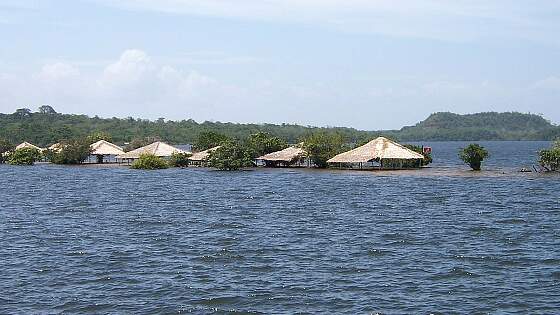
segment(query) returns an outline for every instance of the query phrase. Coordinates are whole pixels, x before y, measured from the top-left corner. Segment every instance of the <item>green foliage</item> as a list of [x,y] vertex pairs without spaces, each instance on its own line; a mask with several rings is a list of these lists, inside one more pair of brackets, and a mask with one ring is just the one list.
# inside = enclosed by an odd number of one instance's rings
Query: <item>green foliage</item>
[[550,149],[541,150],[539,153],[539,164],[543,167],[549,171],[560,171],[560,139],[556,141]]
[[0,164],[5,162],[8,154],[15,149],[15,145],[6,139],[0,138]]
[[[199,123],[191,119],[178,121],[163,120],[153,121],[129,117],[125,119],[92,117],[70,114],[55,114],[57,111],[43,108],[36,112],[23,108],[12,114],[0,114],[0,135],[14,143],[28,141],[43,147],[58,142],[62,139],[69,139],[85,137],[96,132],[103,131],[111,135],[114,143],[132,143],[125,149],[130,150],[153,142],[144,139],[155,139],[173,143],[195,143],[197,149],[202,150],[218,145],[225,137],[233,139],[245,139],[250,135],[259,132],[264,132],[293,144],[310,133],[319,132],[339,133],[347,143],[357,143],[362,140],[376,137],[381,133],[386,136],[400,141],[437,140],[551,140],[560,136],[560,127],[551,124],[543,118],[537,115],[514,113],[484,113],[469,115],[460,115],[448,113],[436,113],[417,125],[396,130],[382,131],[362,131],[351,128],[336,127],[320,128],[290,124],[243,124],[216,122],[205,122]],[[223,136],[216,139],[215,134]],[[205,134],[209,132],[215,135]]]
[[194,146],[197,150],[202,151],[218,146],[229,139],[226,135],[217,132],[211,131],[204,131],[199,134]]
[[470,166],[473,170],[478,171],[481,169],[481,164],[483,160],[489,156],[488,151],[483,147],[477,144],[471,144],[465,148],[462,148],[459,154],[460,159]]
[[95,132],[87,136],[87,141],[91,144],[101,140],[104,140],[108,142],[112,142],[112,137],[109,133],[105,132],[97,131],[99,132]]
[[423,146],[419,146],[410,144],[405,144],[404,146],[409,149],[415,152],[422,154],[424,157],[422,164],[424,166],[431,164],[433,161],[432,157],[430,153],[425,153],[423,149]]
[[339,133],[315,132],[308,136],[304,140],[304,148],[307,152],[309,157],[318,168],[326,168],[328,165],[327,160],[344,151],[344,139]]
[[15,165],[33,165],[36,161],[40,160],[42,156],[40,151],[34,148],[20,148],[9,154],[8,159],[8,164]]
[[49,115],[57,114],[57,113],[54,109],[54,108],[48,105],[43,105],[38,108],[38,113],[43,114],[51,114]]
[[411,127],[405,127],[395,133],[401,141],[421,141],[432,140],[436,141],[457,140],[471,141],[492,140],[547,140],[554,139],[554,135],[560,136],[560,127],[552,125],[549,121],[538,115],[513,112],[498,113],[494,112],[481,113],[462,115],[446,112],[443,113],[435,113],[431,115],[425,120]]
[[166,161],[159,157],[153,154],[141,154],[139,158],[140,159],[138,159],[132,163],[131,168],[135,169],[152,170],[161,169],[165,169],[169,167],[169,165]]
[[252,162],[251,150],[250,150],[238,141],[230,140],[222,143],[220,148],[210,153],[209,160],[209,165],[220,170],[225,170],[230,171],[237,170],[241,168],[251,166]]
[[189,158],[193,155],[189,153],[183,153],[173,152],[171,156],[169,163],[170,166],[175,167],[188,167],[189,163]]
[[52,163],[57,164],[81,164],[88,158],[91,153],[90,143],[87,138],[81,138],[65,141],[60,141],[61,149],[59,152],[57,152],[51,150],[47,150],[47,157]]
[[273,136],[268,133],[263,132],[259,132],[249,136],[247,140],[247,146],[250,151],[252,159],[259,157],[266,154],[284,149],[288,146],[287,142],[284,140]]

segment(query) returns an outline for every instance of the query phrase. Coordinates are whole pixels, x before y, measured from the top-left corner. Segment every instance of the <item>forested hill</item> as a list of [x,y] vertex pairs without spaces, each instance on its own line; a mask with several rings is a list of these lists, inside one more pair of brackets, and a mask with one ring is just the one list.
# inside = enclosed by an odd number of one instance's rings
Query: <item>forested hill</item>
[[51,106],[41,106],[37,112],[26,109],[19,109],[13,114],[0,114],[0,138],[5,138],[14,143],[28,141],[40,146],[45,146],[66,139],[85,136],[95,132],[105,132],[111,135],[114,142],[122,144],[140,138],[153,137],[176,144],[185,143],[193,143],[202,131],[214,131],[232,137],[241,139],[253,133],[264,131],[285,139],[293,144],[309,133],[319,130],[341,133],[348,142],[360,142],[379,135],[383,135],[403,141],[442,140],[550,140],[560,136],[560,127],[553,125],[540,116],[536,115],[516,113],[483,113],[468,115],[460,115],[449,113],[436,113],[414,126],[405,127],[400,130],[378,131],[362,131],[351,128],[338,127],[320,128],[290,124],[244,124],[213,122],[205,122],[199,123],[193,120],[169,121],[162,119],[154,121],[130,118],[111,118],[89,117],[84,115],[64,114],[57,113]]
[[560,136],[560,127],[555,126],[541,116],[533,114],[526,114],[514,112],[499,113],[495,112],[490,112],[462,115],[446,112],[432,114],[425,120],[411,127],[405,127],[397,132],[399,138],[403,140],[550,140]]

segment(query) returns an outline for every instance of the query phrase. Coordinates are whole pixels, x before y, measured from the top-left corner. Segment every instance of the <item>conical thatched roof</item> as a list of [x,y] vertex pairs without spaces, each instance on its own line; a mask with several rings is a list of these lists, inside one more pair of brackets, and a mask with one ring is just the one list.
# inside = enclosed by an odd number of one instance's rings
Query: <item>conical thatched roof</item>
[[117,158],[122,159],[138,159],[141,154],[151,154],[155,155],[159,157],[167,157],[171,156],[174,152],[177,153],[183,153],[184,151],[167,144],[163,142],[155,142],[151,144],[131,151],[117,156]]
[[125,153],[122,148],[112,143],[108,142],[104,140],[101,140],[96,142],[90,146],[92,150],[92,155],[120,155]]
[[201,161],[199,162],[206,161],[209,157],[210,153],[220,148],[222,146],[217,146],[200,152],[194,153],[190,158],[189,156],[189,160],[194,161]]
[[306,156],[307,152],[302,148],[301,149],[302,144],[297,145],[289,147],[280,151],[270,153],[257,158],[257,160],[269,161],[286,162],[290,162],[301,158]]
[[36,146],[28,142],[24,142],[16,146],[16,150],[18,149],[31,148],[36,149],[40,151],[44,150],[43,149]]
[[47,148],[47,149],[52,151],[55,152],[60,152],[62,149],[62,144],[60,143],[56,143],[52,145]]
[[329,163],[353,163],[368,162],[377,159],[398,159],[402,160],[419,159],[424,159],[423,155],[413,151],[395,142],[383,137],[379,137],[364,145],[347,152],[341,153],[327,161]]

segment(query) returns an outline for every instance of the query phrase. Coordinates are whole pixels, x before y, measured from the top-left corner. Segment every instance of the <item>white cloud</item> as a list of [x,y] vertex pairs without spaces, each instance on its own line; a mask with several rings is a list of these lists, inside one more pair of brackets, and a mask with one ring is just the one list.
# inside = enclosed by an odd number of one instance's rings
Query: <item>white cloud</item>
[[50,81],[55,81],[59,80],[66,79],[77,76],[80,74],[79,70],[73,66],[69,64],[61,62],[56,62],[58,63],[48,64],[44,65],[39,73],[35,74],[34,77],[39,80]]

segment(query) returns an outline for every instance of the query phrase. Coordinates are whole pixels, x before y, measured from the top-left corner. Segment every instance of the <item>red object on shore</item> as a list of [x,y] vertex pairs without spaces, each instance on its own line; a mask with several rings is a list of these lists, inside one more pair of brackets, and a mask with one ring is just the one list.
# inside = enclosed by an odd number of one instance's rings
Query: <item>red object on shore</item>
[[432,152],[432,148],[430,147],[423,147],[423,152],[426,154],[431,154]]

